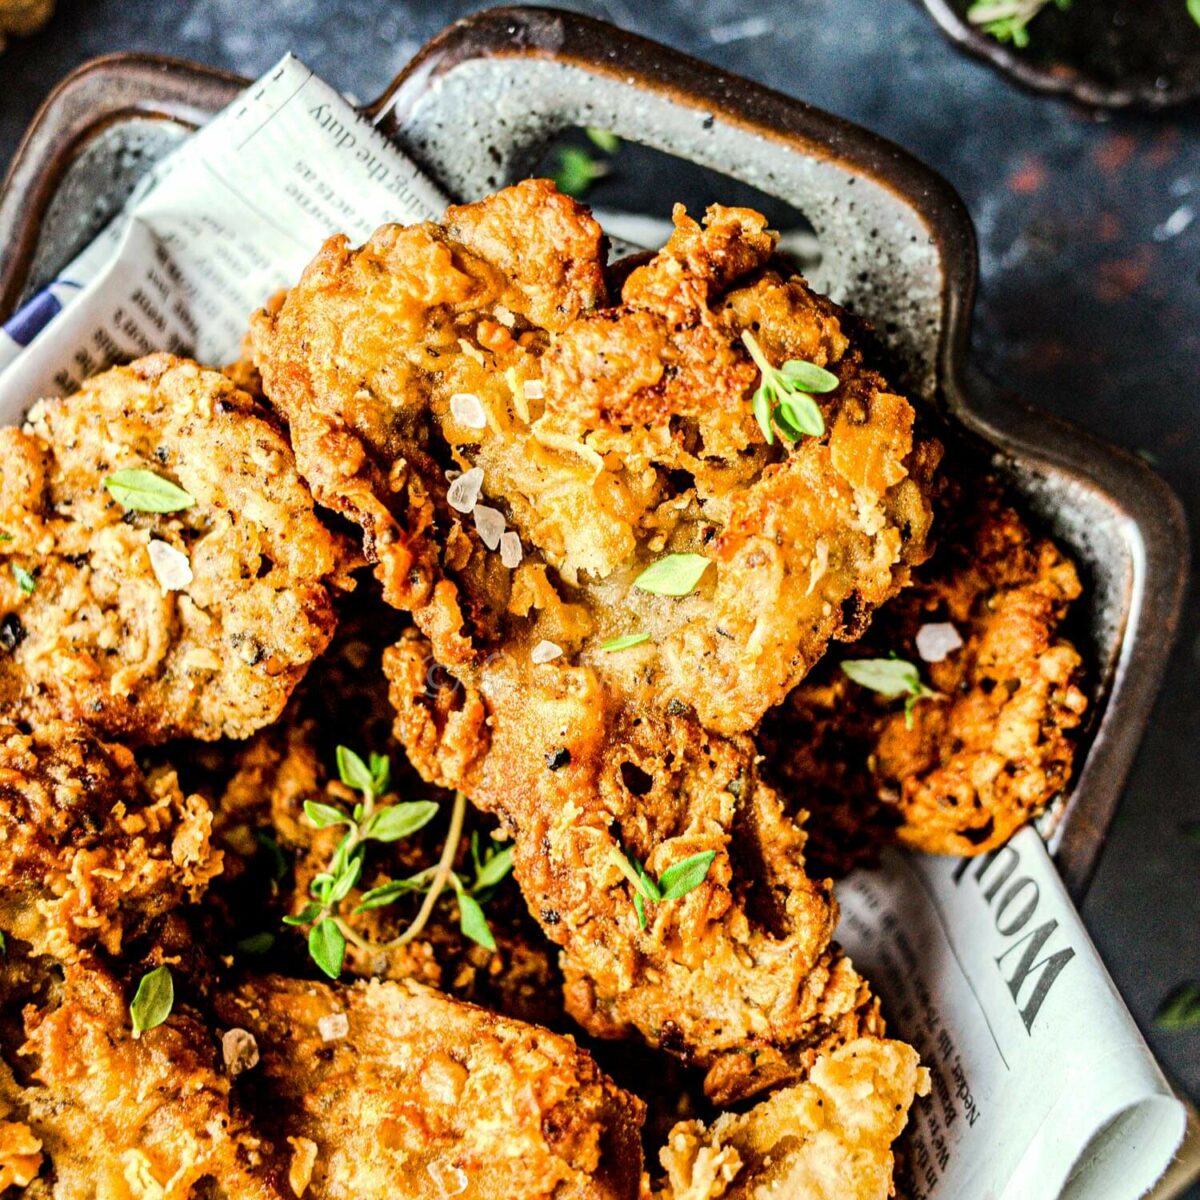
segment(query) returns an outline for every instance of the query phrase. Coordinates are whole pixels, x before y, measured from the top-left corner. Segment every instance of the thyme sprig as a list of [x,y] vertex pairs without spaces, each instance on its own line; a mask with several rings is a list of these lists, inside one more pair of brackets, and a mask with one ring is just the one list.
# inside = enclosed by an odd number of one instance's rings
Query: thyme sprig
[[768,445],[774,445],[774,428],[778,429],[785,440],[795,442],[805,435],[819,437],[825,433],[824,417],[812,396],[834,391],[840,385],[837,376],[817,365],[802,359],[789,359],[777,368],[767,360],[757,340],[749,330],[743,330],[742,340],[761,374],[761,382],[752,399],[753,411]]
[[905,725],[910,730],[913,726],[913,711],[917,702],[922,699],[945,699],[943,695],[925,684],[916,665],[893,655],[889,658],[845,660],[841,664],[842,672],[856,683],[889,698],[906,697],[904,709]]
[[667,868],[656,882],[643,864],[624,847],[619,847],[614,857],[615,863],[634,889],[633,901],[640,928],[647,929],[646,904],[663,902],[680,898],[695,889],[706,879],[716,855],[716,851],[706,851],[685,858]]
[[1064,11],[1071,7],[1072,0],[976,0],[967,11],[967,22],[981,27],[985,33],[1001,42],[1010,42],[1019,49],[1027,48],[1030,41],[1028,26],[1038,15],[1052,3]]
[[340,781],[362,796],[349,813],[334,804],[306,800],[303,811],[318,828],[344,826],[346,830],[325,870],[314,877],[310,886],[310,902],[298,913],[284,918],[285,925],[308,926],[308,950],[313,961],[330,979],[340,977],[348,943],[366,951],[385,951],[405,945],[421,935],[447,886],[453,889],[459,908],[460,928],[465,936],[493,951],[496,946],[481,905],[511,869],[511,850],[494,846],[480,854],[477,835],[472,834],[471,853],[475,878],[468,886],[452,868],[461,842],[467,802],[461,792],[455,795],[446,840],[437,864],[405,879],[387,881],[364,892],[350,916],[389,905],[408,894],[424,894],[417,914],[400,934],[381,944],[359,934],[341,908],[361,879],[370,842],[391,843],[418,833],[435,815],[439,806],[430,800],[379,805],[390,783],[390,761],[385,755],[371,754],[368,761],[341,745],[336,754]]

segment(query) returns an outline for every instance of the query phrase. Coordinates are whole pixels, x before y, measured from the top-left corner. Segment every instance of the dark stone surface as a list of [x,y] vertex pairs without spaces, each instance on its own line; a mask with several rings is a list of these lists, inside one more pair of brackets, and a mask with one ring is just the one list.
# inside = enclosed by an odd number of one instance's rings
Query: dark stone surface
[[[851,118],[905,144],[944,174],[962,192],[979,229],[983,267],[974,352],[984,369],[1028,398],[1150,458],[1182,495],[1196,530],[1200,500],[1200,109],[1106,117],[1023,93],[985,67],[954,52],[917,7],[898,0],[656,0],[598,0],[572,6],[666,42]],[[46,89],[71,68],[94,55],[122,48],[166,52],[255,75],[290,48],[331,81],[363,99],[376,95],[428,36],[478,5],[435,0],[278,0],[274,4],[242,0],[64,0],[50,29],[0,55],[0,163],[5,163]],[[1122,992],[1168,1070],[1195,1096],[1200,1092],[1200,1031],[1168,1033],[1153,1029],[1153,1012],[1175,983],[1200,977],[1200,841],[1184,836],[1183,826],[1200,820],[1200,624],[1192,602],[1163,693],[1085,909],[1086,920]]]

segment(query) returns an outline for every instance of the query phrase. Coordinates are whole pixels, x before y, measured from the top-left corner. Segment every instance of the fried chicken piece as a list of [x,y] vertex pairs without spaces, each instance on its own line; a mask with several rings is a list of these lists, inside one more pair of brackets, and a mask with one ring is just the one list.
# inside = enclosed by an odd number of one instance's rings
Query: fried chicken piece
[[71,961],[81,946],[97,945],[116,955],[126,939],[144,932],[152,921],[187,900],[195,900],[222,868],[222,853],[211,844],[211,810],[199,795],[183,795],[173,772],[161,768],[144,777],[129,749],[100,741],[82,725],[50,722],[27,734],[12,724],[0,724],[0,926],[8,935],[30,942],[37,952]]
[[[850,682],[835,663],[824,664],[767,719],[759,739],[768,775],[787,799],[813,813],[812,827],[842,835],[822,839],[822,863],[841,871],[886,835],[927,853],[977,855],[997,848],[1060,793],[1069,780],[1075,749],[1074,735],[1086,708],[1080,654],[1060,629],[1081,589],[1075,568],[1049,538],[1034,535],[994,482],[973,488],[979,499],[966,501],[964,486],[951,490],[944,505],[943,545],[916,574],[914,584],[881,611],[869,632],[848,657],[898,655],[917,664],[940,698],[918,702],[910,729],[898,706]],[[951,623],[963,643],[938,662],[923,663],[917,648],[917,635],[924,626]]]
[[[103,734],[142,744],[174,737],[244,737],[276,718],[311,661],[326,645],[334,628],[331,589],[345,583],[346,549],[319,521],[286,441],[257,403],[220,374],[160,353],[92,378],[73,397],[34,404],[23,428],[0,428],[0,566],[0,704],[10,716],[42,720],[59,717],[85,721]],[[183,508],[165,513],[127,510],[105,485],[105,479],[126,468],[147,471],[184,489]]]
[[254,1036],[261,1062],[237,1081],[244,1101],[280,1145],[291,1145],[292,1190],[310,1200],[425,1200],[447,1195],[469,1200],[632,1200],[637,1196],[642,1162],[638,1134],[645,1106],[607,1080],[572,1039],[501,1017],[411,983],[379,982],[335,986],[274,977],[253,979],[217,1002],[221,1021]]
[[[406,636],[387,657],[399,738],[427,780],[462,790],[516,838],[516,873],[533,913],[564,950],[568,1009],[590,1032],[615,1037],[631,1030],[709,1069],[709,1094],[727,1099],[803,1074],[819,1047],[870,1030],[879,1018],[863,983],[829,943],[836,917],[829,889],[805,876],[802,833],[755,774],[753,744],[740,736],[811,667],[832,637],[854,637],[924,555],[938,445],[914,435],[914,412],[851,348],[839,309],[773,268],[774,239],[757,213],[713,207],[703,228],[680,213],[669,247],[625,279],[620,304],[604,308],[600,231],[583,210],[538,181],[449,212],[445,226],[384,227],[358,252],[331,240],[275,314],[258,317],[253,334],[266,393],[287,418],[299,461],[319,500],[360,523],[388,601],[411,611],[423,636]],[[750,402],[760,377],[741,336],[750,330],[771,363],[799,357],[833,370],[839,386],[822,399],[826,436],[767,444]],[[687,854],[715,852],[708,879],[688,896],[659,906],[641,931],[622,864],[622,845],[658,873]],[[665,597],[631,586],[647,564],[673,553],[698,553],[713,563],[692,595]],[[519,535],[523,559],[491,553],[504,521]],[[637,631],[650,639],[618,654],[604,650],[607,639]],[[430,659],[447,672],[431,689]],[[472,480],[482,488],[469,523]]]
[[20,1082],[6,1069],[0,1071],[0,1099],[39,1143],[46,1162],[40,1177],[23,1194],[31,1200],[94,1200],[188,1200],[201,1194],[214,1200],[295,1200],[272,1161],[272,1149],[235,1110],[228,1073],[219,1068],[219,1044],[198,1017],[176,1006],[166,1023],[133,1037],[122,987],[95,961],[66,965],[62,983],[44,1005],[28,1005],[25,1011],[26,1042],[18,1054],[18,1071],[27,1078]]
[[[590,1034],[616,1038],[633,1032],[707,1070],[706,1092],[721,1104],[804,1074],[820,1050],[883,1027],[866,985],[831,943],[838,912],[829,886],[804,872],[804,833],[758,776],[753,742],[706,733],[690,715],[614,712],[601,684],[587,668],[546,665],[532,672],[511,657],[498,658],[483,675],[489,703],[470,689],[445,686],[431,700],[423,670],[428,648],[415,631],[385,654],[399,734],[425,776],[462,789],[516,830],[514,869],[531,910],[550,938],[563,947],[567,1010]],[[640,928],[624,854],[632,854],[656,879],[676,861],[711,850],[716,856],[703,883],[680,899],[649,906],[646,929]]]
[[[833,637],[856,638],[874,608],[895,593],[925,554],[931,481],[941,447],[914,434],[914,413],[850,344],[841,310],[774,266],[775,237],[751,210],[713,207],[703,228],[677,210],[676,231],[665,250],[626,278],[620,303],[605,308],[601,231],[585,210],[542,181],[527,181],[478,203],[449,209],[445,225],[384,226],[358,251],[338,237],[328,242],[277,311],[256,316],[252,334],[265,391],[287,420],[300,467],[319,501],[357,521],[389,602],[412,613],[444,667],[474,670],[497,650],[521,656],[546,639],[634,703],[684,702],[717,733],[744,732],[804,676]],[[839,387],[821,399],[827,434],[768,446],[750,403],[761,376],[741,338],[750,330],[770,362],[802,358],[835,372]],[[646,566],[667,554],[697,553],[714,564],[689,597],[655,595],[632,586]],[[524,561],[510,570],[494,551],[506,521],[520,540]],[[448,496],[447,470],[480,481],[479,503]],[[618,656],[602,650],[607,639],[632,632],[649,633],[649,641]]]
[[790,1200],[886,1200],[894,1194],[892,1144],[903,1129],[915,1098],[929,1092],[928,1072],[919,1066],[916,1051],[901,1042],[860,1038],[817,1060],[807,1081],[775,1093],[744,1114],[724,1113],[708,1128],[698,1121],[677,1124],[660,1156],[666,1177],[654,1192],[654,1200],[766,1200],[767,1196]]

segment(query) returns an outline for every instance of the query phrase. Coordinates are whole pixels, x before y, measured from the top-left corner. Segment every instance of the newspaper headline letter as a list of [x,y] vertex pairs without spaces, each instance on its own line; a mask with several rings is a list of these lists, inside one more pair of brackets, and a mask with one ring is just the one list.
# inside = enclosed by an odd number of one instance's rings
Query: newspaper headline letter
[[[858,872],[836,889],[843,909],[839,937],[884,1000],[891,1031],[915,1044],[932,1074],[932,1094],[915,1106],[908,1152],[909,1200],[1138,1200],[1167,1168],[1182,1138],[1185,1116],[1109,979],[1035,830],[1029,827],[998,852],[972,861],[887,852],[879,869]],[[187,352],[212,365],[234,360],[251,312],[296,279],[326,236],[343,231],[356,244],[386,220],[414,221],[440,216],[445,200],[406,158],[332,89],[289,56],[154,169],[109,228],[0,331],[0,421],[17,422],[36,397],[71,393],[82,379],[109,364],[157,349]]]

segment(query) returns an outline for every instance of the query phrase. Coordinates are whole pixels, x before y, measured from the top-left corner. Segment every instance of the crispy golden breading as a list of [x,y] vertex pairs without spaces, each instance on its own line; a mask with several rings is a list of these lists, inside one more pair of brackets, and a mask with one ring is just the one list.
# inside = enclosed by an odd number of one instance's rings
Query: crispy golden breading
[[[752,211],[712,208],[703,228],[681,213],[670,245],[625,280],[620,304],[605,308],[599,230],[586,212],[539,181],[449,212],[445,226],[385,227],[359,252],[330,241],[274,315],[260,315],[253,334],[266,393],[287,419],[301,466],[320,500],[359,522],[389,602],[410,610],[423,636],[406,637],[387,658],[399,738],[427,780],[463,790],[516,836],[516,873],[534,914],[565,951],[568,1008],[591,1032],[615,1037],[631,1030],[708,1068],[710,1093],[727,1099],[800,1074],[820,1046],[871,1029],[878,1016],[862,982],[829,944],[837,914],[827,888],[805,876],[802,834],[755,775],[753,744],[739,737],[811,667],[832,637],[853,637],[924,556],[938,444],[914,437],[914,412],[852,349],[836,307],[773,269],[774,237]],[[827,435],[768,446],[752,412],[758,373],[740,336],[751,329],[771,362],[800,357],[834,370],[840,385],[822,400]],[[687,854],[717,852],[708,880],[684,899],[659,906],[642,932],[618,855],[622,844],[658,873]],[[689,597],[654,596],[631,586],[642,569],[666,554],[692,552],[715,564]],[[481,508],[467,521],[451,503],[446,471],[482,474]],[[513,569],[484,547],[500,511],[520,537],[525,558]],[[613,654],[602,643],[631,631],[652,635],[640,647]],[[562,655],[547,663],[532,652],[544,640]],[[430,689],[430,659],[448,672]]]
[[[628,276],[619,303],[605,308],[601,233],[586,211],[542,181],[528,181],[478,203],[449,210],[445,225],[385,226],[356,252],[341,237],[329,241],[276,312],[259,314],[252,335],[266,393],[287,419],[300,466],[319,501],[359,522],[388,601],[412,612],[443,666],[474,670],[498,649],[520,657],[547,639],[633,701],[684,702],[718,733],[747,730],[807,672],[832,637],[854,637],[926,553],[930,481],[941,447],[914,436],[914,411],[851,347],[838,308],[772,267],[775,237],[751,210],[712,208],[703,228],[678,211],[676,232],[663,252]],[[740,337],[750,329],[772,363],[798,356],[833,370],[840,386],[822,399],[827,435],[768,447],[750,405],[760,375]],[[646,565],[670,553],[699,553],[715,564],[692,596],[650,595],[631,586]],[[482,513],[520,535],[525,560],[509,570],[475,527]],[[447,473],[482,472],[481,507],[469,519],[449,504]],[[601,643],[636,630],[653,636],[635,650],[608,655]]]
[[11,725],[0,724],[0,926],[8,935],[30,942],[38,953],[51,954],[64,961],[75,958],[81,945],[99,945],[112,954],[119,954],[124,940],[145,931],[150,922],[185,900],[195,900],[222,867],[222,855],[211,842],[212,814],[202,797],[183,794],[172,771],[158,770],[144,777],[129,749],[100,741],[83,726],[50,721],[30,735]]
[[645,1111],[641,1102],[608,1081],[572,1039],[512,1021],[413,984],[378,981],[341,986],[261,976],[218,1001],[219,1018],[228,1026],[247,1030],[256,1040],[261,1062],[237,1081],[243,1101],[280,1145],[290,1144],[293,1189],[311,1200],[433,1200],[447,1195],[479,1200],[635,1200],[642,1164],[638,1133]]
[[918,1066],[918,1056],[911,1047],[895,1041],[862,1038],[818,1059],[807,1082],[774,1093],[744,1114],[723,1114],[708,1129],[700,1122],[680,1123],[672,1132],[660,1156],[666,1177],[654,1191],[655,1200],[885,1200],[892,1196],[893,1155],[891,1147],[905,1125],[913,1100],[929,1091],[928,1073]]
[[[71,398],[36,403],[24,427],[0,429],[0,639],[0,704],[11,715],[42,720],[61,717],[85,721],[102,733],[140,744],[175,736],[245,736],[277,717],[311,660],[325,647],[333,630],[331,587],[342,582],[344,550],[318,520],[286,441],[255,402],[220,374],[166,355],[155,355],[95,377]],[[127,511],[104,486],[105,477],[131,467],[150,471],[183,487],[196,503],[172,514]]]
[[[910,587],[883,610],[867,635],[846,657],[896,654],[920,665],[923,676],[942,697],[917,703],[909,730],[898,702],[889,702],[848,681],[836,663],[826,663],[767,718],[759,738],[767,773],[789,802],[811,811],[813,828],[822,830],[821,859],[829,868],[844,867],[886,835],[923,851],[967,856],[994,850],[1044,807],[1068,782],[1074,755],[1074,735],[1086,706],[1079,653],[1059,629],[1081,587],[1074,567],[1048,538],[1035,536],[994,485],[972,485],[979,498],[968,502],[957,488],[946,499],[941,546]],[[940,662],[922,663],[915,645],[922,626],[949,622],[964,642]]]
[[[510,657],[497,658],[485,673],[491,716],[477,693],[446,684],[431,699],[423,667],[428,647],[415,632],[385,654],[399,730],[419,771],[463,790],[517,831],[513,865],[527,901],[549,937],[563,946],[567,1009],[592,1035],[614,1038],[638,1031],[647,1041],[708,1069],[706,1090],[720,1103],[802,1075],[819,1049],[882,1028],[875,1003],[862,980],[831,944],[837,909],[828,886],[805,875],[802,828],[783,813],[776,794],[759,780],[752,742],[705,733],[692,716],[612,713],[599,680],[584,667],[543,666],[532,674]],[[656,876],[687,856],[712,850],[717,855],[704,883],[680,899],[651,906],[645,931],[640,929],[631,886],[620,865],[623,846]]]
[[43,1163],[42,1142],[23,1121],[6,1119],[10,1114],[11,1104],[3,1098],[7,1068],[0,1062],[0,1195],[11,1185],[22,1189],[36,1177]]
[[220,1067],[220,1045],[203,1023],[177,1005],[168,1022],[133,1038],[123,990],[99,964],[74,963],[65,967],[63,983],[45,1005],[28,1005],[25,1011],[26,1041],[16,1058],[24,1087],[6,1070],[0,1072],[0,1097],[40,1143],[46,1162],[40,1177],[23,1194],[31,1200],[189,1200],[201,1194],[214,1200],[295,1200],[271,1159],[272,1147],[253,1132],[244,1117],[234,1111],[228,1074]]

